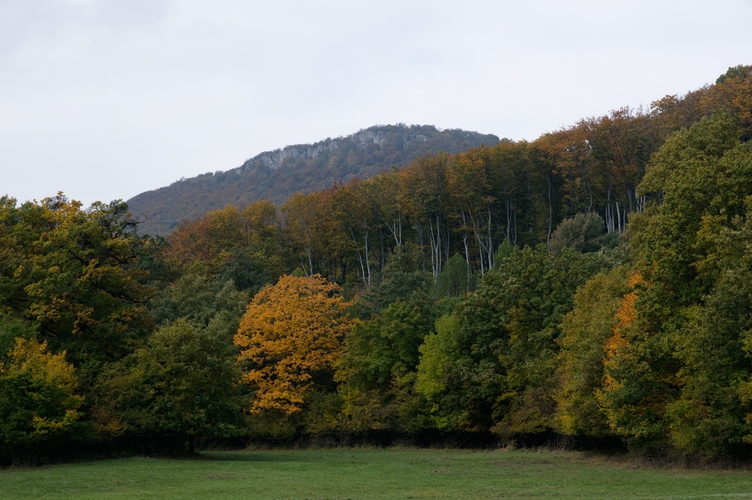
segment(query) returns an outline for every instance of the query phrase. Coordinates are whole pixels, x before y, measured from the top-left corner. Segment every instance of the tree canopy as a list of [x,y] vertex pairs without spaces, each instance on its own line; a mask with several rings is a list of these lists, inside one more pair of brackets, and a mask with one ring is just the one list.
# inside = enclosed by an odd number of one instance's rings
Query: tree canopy
[[[273,444],[331,443],[561,442],[698,458],[748,458],[752,449],[752,160],[750,110],[752,68],[740,65],[696,92],[659,99],[647,109],[621,109],[527,141],[505,141],[456,153],[440,152],[415,156],[406,167],[294,194],[278,208],[270,201],[225,206],[180,224],[164,238],[138,234],[138,223],[121,200],[84,207],[62,195],[22,204],[7,196],[0,198],[0,465],[41,462],[76,455],[194,451],[204,446],[243,446],[253,439]],[[328,158],[332,170],[359,160],[355,152],[342,146],[346,158]],[[375,159],[381,153],[369,146],[360,153]]]

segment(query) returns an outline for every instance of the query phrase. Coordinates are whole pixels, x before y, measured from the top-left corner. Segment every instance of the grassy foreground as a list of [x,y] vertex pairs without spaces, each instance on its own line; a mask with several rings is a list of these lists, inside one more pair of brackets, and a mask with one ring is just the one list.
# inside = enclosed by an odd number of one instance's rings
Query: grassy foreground
[[264,499],[410,499],[435,498],[460,499],[553,497],[557,498],[650,499],[752,498],[752,472],[638,468],[632,465],[572,452],[430,450],[397,449],[340,449],[336,450],[275,451],[206,453],[194,460],[135,458],[53,466],[37,469],[0,469],[0,498],[89,499],[161,498]]

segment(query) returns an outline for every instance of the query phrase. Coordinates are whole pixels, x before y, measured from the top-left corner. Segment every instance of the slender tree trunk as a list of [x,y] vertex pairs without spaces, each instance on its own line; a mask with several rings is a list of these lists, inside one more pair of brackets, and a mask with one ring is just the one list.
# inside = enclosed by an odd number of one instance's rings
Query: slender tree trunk
[[487,205],[488,224],[487,225],[487,237],[488,269],[489,271],[493,268],[494,262],[493,263],[494,253],[493,237],[492,228],[492,216],[491,212],[490,205]]
[[480,268],[482,277],[485,273],[484,250],[484,246],[478,230],[477,224],[471,210],[469,214],[472,223],[473,231],[475,237],[478,244],[478,251]]
[[390,231],[395,241],[395,244],[398,248],[402,243],[402,228],[401,213],[398,213],[398,219],[393,219],[391,224],[387,222],[386,218],[382,217],[382,219],[387,227]]
[[512,213],[514,225],[514,239],[513,243],[515,247],[517,244],[518,233],[517,216],[517,210],[516,195],[514,195],[513,204],[513,211]]
[[[451,243],[451,228],[448,219],[445,225],[445,232],[443,240],[444,242],[444,262],[446,262],[450,259]],[[438,215],[437,218],[438,220]]]
[[626,191],[627,191],[627,197],[629,204],[629,213],[633,213],[633,199],[632,188],[628,187]]
[[309,263],[310,275],[314,274],[313,273],[312,255],[310,241],[310,233],[308,236],[308,242],[307,249],[306,249],[308,257]]
[[371,274],[369,254],[369,249],[368,238],[369,232],[365,230],[364,237],[365,261],[368,275],[367,276],[367,286],[370,287],[371,285]]
[[381,249],[379,262],[380,266],[379,271],[381,273],[383,273],[383,269],[385,265],[385,257],[384,238],[383,236],[381,227],[379,227],[379,235],[380,245]]
[[[422,226],[418,221],[417,226],[418,237],[419,247],[422,253],[424,250],[424,240],[423,235]],[[425,264],[425,259],[421,259],[422,261],[422,271],[426,273]]]
[[299,250],[299,255],[300,259],[301,267],[304,272],[305,276],[308,277],[309,275],[306,269],[304,262],[302,253]]
[[552,207],[551,192],[552,188],[549,174],[547,172],[546,176],[548,189],[548,197],[549,213],[547,229],[548,229],[547,236],[547,246],[550,251],[550,242],[552,231],[552,222],[553,214]]
[[[356,257],[360,265],[361,271],[360,275],[363,282],[365,286],[370,286],[369,279],[370,281],[370,272],[368,278],[367,278],[365,266],[363,257],[360,250],[356,250]],[[358,242],[357,244],[357,239],[351,226],[350,229],[351,237],[357,248]],[[368,256],[366,251],[366,263]],[[366,242],[367,240],[367,234],[366,236]]]
[[470,283],[471,275],[469,253],[468,236],[467,231],[466,216],[464,208],[462,208],[461,213],[463,224],[463,242],[465,254],[466,263],[467,267],[467,278],[468,288]]
[[617,200],[615,203],[616,213],[616,217],[618,225],[618,231],[620,235],[622,232],[621,217],[619,209],[619,204]]
[[428,217],[431,246],[432,268],[435,283],[437,282],[438,276],[441,271],[441,257],[442,251],[441,230],[439,218],[438,214],[436,214],[436,221],[435,234],[434,231],[434,227],[432,222],[432,218]]
[[511,241],[511,233],[510,235],[511,229],[511,204],[510,200],[509,195],[505,195],[506,214],[506,223],[505,236],[508,241]]

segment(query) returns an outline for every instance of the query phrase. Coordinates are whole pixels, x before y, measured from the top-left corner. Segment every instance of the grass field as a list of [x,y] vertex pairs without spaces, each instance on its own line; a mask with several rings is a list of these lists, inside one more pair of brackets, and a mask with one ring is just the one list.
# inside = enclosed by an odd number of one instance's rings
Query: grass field
[[9,469],[0,471],[0,498],[89,499],[159,499],[163,498],[260,499],[461,499],[516,498],[687,499],[752,498],[752,473],[743,471],[695,470],[637,467],[633,464],[571,452],[428,450],[400,449],[337,449],[328,450],[233,452],[204,453],[197,459],[169,459],[135,458],[52,466],[38,469]]

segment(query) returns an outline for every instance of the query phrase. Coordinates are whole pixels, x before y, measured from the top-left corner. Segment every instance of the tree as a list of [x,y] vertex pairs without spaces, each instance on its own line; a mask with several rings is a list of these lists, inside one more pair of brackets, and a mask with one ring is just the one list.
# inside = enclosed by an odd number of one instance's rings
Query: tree
[[[347,245],[349,252],[355,254],[359,271],[358,274],[365,287],[371,286],[372,271],[371,266],[373,251],[373,240],[378,231],[374,224],[375,214],[375,204],[369,199],[370,191],[367,184],[356,179],[347,185],[336,189],[331,199],[335,219],[338,225],[337,231],[347,235],[349,240]],[[343,270],[343,281],[347,278]]]
[[[730,223],[722,216],[705,216],[698,237],[698,244],[708,253],[697,266],[704,276],[716,275],[712,288],[703,297],[701,303],[686,309],[687,324],[677,338],[676,353],[682,365],[677,375],[684,383],[679,397],[667,406],[666,419],[669,426],[672,443],[680,449],[710,455],[727,455],[746,456],[751,448],[745,443],[752,443],[751,393],[752,367],[752,334],[752,217],[752,197],[746,196],[746,215],[735,217]],[[746,169],[752,168],[752,155],[747,155]]]
[[605,273],[599,273],[577,290],[574,299],[574,309],[564,316],[561,327],[563,334],[559,341],[561,350],[558,356],[558,374],[560,386],[555,395],[557,406],[555,424],[557,429],[567,435],[586,436],[603,436],[613,433],[595,394],[602,388],[605,376],[603,363],[605,358],[604,345],[613,334],[616,313],[622,299],[628,291],[626,267],[620,267]]
[[602,218],[597,213],[577,213],[573,219],[564,219],[553,233],[550,244],[551,252],[558,253],[567,246],[581,252],[589,252],[596,251],[604,245],[613,246],[618,242],[618,235],[612,234],[604,235],[605,228],[605,224]]
[[[343,397],[343,413],[350,421],[348,425],[359,430],[391,429],[399,432],[412,425],[408,421],[414,420],[415,414],[406,419],[400,415],[413,412],[403,412],[405,403],[413,406],[414,400],[412,388],[419,354],[417,350],[431,329],[430,311],[419,301],[404,302],[396,301],[372,319],[356,323],[347,337],[343,353],[339,360],[335,377],[340,384],[339,390]],[[362,422],[350,422],[358,417]]]
[[237,384],[239,373],[235,364],[237,350],[232,343],[232,335],[236,322],[229,313],[219,313],[204,327],[194,325],[182,319],[159,329],[149,338],[147,345],[122,362],[112,364],[104,371],[97,389],[97,412],[100,417],[108,417],[99,422],[100,427],[117,435],[123,433],[130,437],[147,438],[162,442],[177,439],[181,446],[187,441],[189,453],[193,453],[196,437],[224,437],[235,434],[242,428],[242,404]]
[[659,200],[631,228],[630,241],[642,281],[634,292],[626,296],[618,314],[622,317],[607,347],[606,382],[602,392],[602,404],[613,428],[630,439],[635,446],[646,448],[673,446],[684,451],[714,454],[740,450],[743,437],[748,431],[738,385],[749,375],[749,359],[744,349],[744,339],[749,323],[746,259],[747,234],[743,227],[748,214],[746,202],[752,190],[752,156],[748,145],[739,141],[740,131],[737,119],[726,112],[717,112],[689,128],[673,134],[653,157],[639,190]]
[[740,119],[741,130],[740,138],[746,141],[752,139],[752,66],[738,66],[729,68],[727,72],[718,78],[715,85],[707,89],[700,101],[700,106],[706,114],[710,114],[721,109],[729,110]]
[[348,304],[338,295],[339,285],[328,282],[318,274],[307,277],[283,276],[276,285],[267,287],[257,294],[249,305],[235,337],[235,344],[241,348],[239,360],[244,369],[242,379],[255,393],[249,409],[253,413],[269,410],[277,410],[289,415],[300,411],[306,401],[306,395],[312,388],[318,376],[331,377],[334,365],[342,350],[342,340],[351,327],[351,321],[345,311]]
[[145,336],[150,327],[146,303],[154,291],[147,285],[148,273],[138,267],[138,260],[144,252],[143,242],[135,233],[136,223],[129,215],[126,203],[115,201],[109,204],[95,203],[87,210],[82,210],[80,202],[70,201],[60,194],[43,201],[42,216],[46,227],[32,247],[27,261],[18,272],[30,282],[24,289],[29,298],[27,308],[23,313],[40,325],[39,336],[49,341],[50,348],[56,351],[66,350],[71,360],[77,367],[86,362],[97,363],[120,358],[126,354],[130,343]]
[[431,330],[429,311],[415,303],[396,301],[374,319],[356,324],[347,338],[343,355],[340,360],[338,378],[352,385],[367,389],[387,389],[393,378],[403,377],[408,373],[414,371],[418,361],[418,348],[422,343],[424,338]]
[[435,282],[442,268],[442,263],[449,259],[450,240],[447,214],[448,200],[446,176],[450,161],[450,157],[444,153],[434,156],[425,156],[417,160],[407,169],[401,171],[399,175],[404,184],[405,204],[417,229],[419,247],[425,248],[425,234],[426,230],[433,277]]
[[232,206],[210,212],[195,220],[182,222],[167,238],[169,246],[163,250],[163,257],[186,272],[211,276],[218,276],[224,281],[231,278],[239,289],[257,292],[262,286],[276,280],[283,270],[286,254],[281,245],[281,230],[274,205],[267,201],[257,201],[243,208]]
[[[460,356],[459,333],[461,325],[459,316],[454,313],[445,315],[437,320],[435,326],[435,333],[428,334],[424,339],[424,343],[419,347],[420,359],[418,366],[415,387],[417,392],[423,395],[432,405],[432,414],[435,424],[439,428],[453,427],[447,415],[441,415],[441,399],[447,390],[447,378],[450,373],[450,368],[455,361]],[[449,414],[457,414],[457,409],[450,409]]]
[[439,297],[463,297],[475,287],[475,279],[470,273],[469,266],[466,262],[459,254],[456,254],[447,261],[437,280],[436,289]]
[[245,310],[248,301],[247,294],[237,291],[229,281],[223,283],[200,275],[186,274],[178,280],[159,292],[152,300],[150,304],[150,311],[155,323],[159,326],[164,326],[182,318],[197,326],[206,327],[219,312],[228,312],[237,324],[233,330],[237,330],[237,325]]
[[539,433],[552,428],[555,409],[554,393],[562,317],[572,309],[575,291],[594,274],[619,264],[619,257],[613,250],[583,254],[567,248],[558,255],[553,255],[542,245],[535,249],[513,250],[485,275],[477,291],[464,302],[460,314],[461,325],[457,338],[458,354],[443,371],[444,395],[432,394],[432,401],[439,401],[438,413],[460,428],[468,430],[493,430],[506,437],[521,433]]
[[74,367],[65,360],[65,353],[55,354],[48,352],[46,344],[33,339],[18,338],[5,361],[0,361],[0,461],[5,462],[9,458],[34,459],[27,454],[52,440],[70,439],[80,427],[79,421],[82,415],[79,410],[83,403],[83,397],[77,394],[78,382]]

